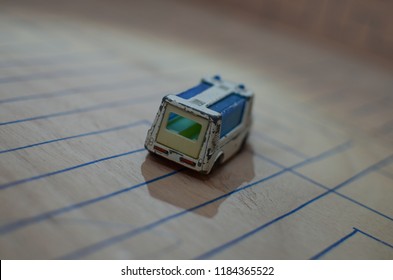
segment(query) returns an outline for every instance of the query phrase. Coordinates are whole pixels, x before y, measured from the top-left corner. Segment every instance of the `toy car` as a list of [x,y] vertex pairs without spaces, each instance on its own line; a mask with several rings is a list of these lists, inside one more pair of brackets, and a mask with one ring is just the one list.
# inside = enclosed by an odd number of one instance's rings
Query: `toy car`
[[215,76],[210,78],[205,78],[196,86],[176,95],[168,95],[164,97],[152,126],[148,131],[145,146],[147,150],[178,163],[189,168],[206,174],[210,173],[213,167],[224,162],[240,150],[247,138],[251,125],[251,111],[254,94],[243,85],[222,80],[220,76]]

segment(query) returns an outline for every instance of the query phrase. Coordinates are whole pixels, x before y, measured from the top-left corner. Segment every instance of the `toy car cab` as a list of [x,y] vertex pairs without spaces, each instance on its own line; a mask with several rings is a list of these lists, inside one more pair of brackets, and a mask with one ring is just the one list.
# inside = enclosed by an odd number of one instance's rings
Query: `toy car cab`
[[251,111],[253,100],[253,93],[243,85],[222,80],[218,75],[210,78],[205,78],[196,86],[176,95],[168,95],[163,98],[155,119],[147,134],[145,145],[146,149],[153,153],[157,154],[189,168],[204,173],[210,173],[214,165],[224,162],[236,153],[241,148],[247,137],[251,124]]

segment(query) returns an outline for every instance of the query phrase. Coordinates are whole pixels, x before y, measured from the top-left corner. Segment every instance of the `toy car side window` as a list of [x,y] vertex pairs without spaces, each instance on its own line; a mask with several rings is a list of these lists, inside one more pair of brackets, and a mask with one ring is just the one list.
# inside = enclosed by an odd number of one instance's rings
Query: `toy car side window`
[[219,101],[209,106],[210,109],[215,111],[221,113],[222,119],[222,123],[220,136],[221,138],[226,135],[239,125],[242,121],[243,113],[246,102],[246,98],[236,93],[232,93]]

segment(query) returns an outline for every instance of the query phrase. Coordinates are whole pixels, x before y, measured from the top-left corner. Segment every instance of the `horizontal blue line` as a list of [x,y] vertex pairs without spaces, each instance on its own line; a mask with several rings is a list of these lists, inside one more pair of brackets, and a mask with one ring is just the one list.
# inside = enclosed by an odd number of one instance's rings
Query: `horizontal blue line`
[[63,173],[80,168],[91,165],[101,162],[133,154],[139,152],[146,151],[144,150],[146,149],[142,148],[140,149],[134,150],[127,152],[114,155],[87,162],[82,164],[77,165],[66,168],[51,172],[19,180],[0,185],[0,190],[2,190],[19,185],[30,182],[45,178]]
[[19,96],[3,99],[0,100],[0,104],[11,103],[30,100],[44,99],[65,96],[73,95],[78,94],[84,94],[100,92],[108,90],[116,90],[123,89],[127,88],[131,86],[135,86],[139,82],[145,82],[151,80],[151,78],[141,78],[143,79],[138,79],[123,81],[115,81],[117,82],[99,84],[72,88],[60,90],[49,92],[41,93],[30,95]]
[[[222,195],[191,208],[184,210],[151,223],[146,225],[124,233],[116,236],[111,237],[91,245],[85,247],[68,254],[59,258],[63,259],[74,259],[83,257],[104,248],[127,239],[151,229],[171,220],[179,217],[203,207],[234,194],[251,187],[257,184],[267,181],[280,175],[290,169],[288,168],[277,172],[250,184]],[[347,142],[312,158],[306,160],[294,165],[292,168],[299,167],[331,155],[341,151],[346,148],[350,147],[350,142]]]
[[45,141],[27,145],[13,148],[4,150],[0,150],[0,154],[2,154],[30,148],[48,144],[51,143],[58,142],[66,140],[88,136],[106,133],[114,131],[116,131],[129,128],[143,124],[151,124],[146,120],[142,120],[140,121],[131,123],[124,125],[119,126],[106,129],[89,132],[71,136],[61,138],[53,139]]
[[393,161],[393,155],[390,156],[367,168],[341,183],[332,189],[325,192],[304,203],[290,211],[262,225],[238,237],[215,248],[197,257],[197,259],[202,259],[209,258],[218,253],[221,252],[251,236],[257,233],[271,225],[293,214],[318,200],[352,182],[364,176],[373,171],[377,170]]
[[353,231],[340,239],[329,246],[327,248],[323,250],[319,253],[309,259],[316,260],[320,258],[327,253],[335,248],[348,239],[356,234],[358,231],[359,230],[355,229]]
[[121,194],[138,188],[153,182],[158,181],[171,176],[181,171],[182,169],[176,170],[158,177],[152,179],[129,187],[121,189],[117,191],[109,193],[105,195],[83,201],[64,207],[53,210],[34,216],[26,218],[21,219],[5,225],[0,226],[0,236],[14,231],[27,226],[38,223],[42,221],[47,220],[59,215],[88,206],[89,205],[102,201]]
[[104,103],[97,105],[66,111],[49,114],[43,115],[27,118],[10,121],[0,123],[0,126],[2,126],[31,121],[50,118],[63,116],[75,114],[88,112],[100,110],[104,109],[115,108],[126,106],[134,105],[140,103],[149,101],[155,99],[160,98],[161,95],[154,94],[156,95],[147,96],[136,98],[130,98],[118,101],[112,102]]

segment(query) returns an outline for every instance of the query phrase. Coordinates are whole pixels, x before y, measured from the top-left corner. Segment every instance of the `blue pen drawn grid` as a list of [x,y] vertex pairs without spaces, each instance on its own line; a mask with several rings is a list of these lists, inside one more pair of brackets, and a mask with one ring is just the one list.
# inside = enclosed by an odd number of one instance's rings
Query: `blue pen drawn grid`
[[[393,155],[377,156],[380,160],[370,161],[364,160],[333,186],[320,181],[322,169],[306,169],[330,161],[340,160],[339,156],[345,154],[356,161],[357,142],[330,132],[328,128],[319,128],[311,121],[297,121],[296,115],[286,116],[287,112],[278,111],[260,115],[259,110],[267,109],[259,101],[256,108],[255,123],[248,148],[238,157],[250,155],[255,174],[249,181],[241,182],[236,188],[218,192],[204,200],[188,207],[180,207],[164,203],[149,195],[148,187],[170,182],[178,184],[191,178],[183,168],[168,166],[150,166],[155,169],[154,176],[127,173],[127,167],[131,165],[141,166],[147,162],[143,139],[160,98],[165,92],[154,92],[154,86],[149,94],[135,95],[136,84],[150,85],[161,76],[154,74],[146,80],[126,79],[122,81],[97,82],[80,87],[59,88],[51,91],[1,96],[0,104],[5,110],[12,108],[13,113],[0,120],[1,137],[0,160],[4,174],[16,167],[6,164],[13,161],[21,163],[20,158],[41,162],[40,168],[22,169],[30,164],[22,163],[16,173],[19,178],[2,178],[0,188],[2,203],[7,210],[2,214],[0,229],[2,247],[9,250],[11,242],[23,242],[24,236],[46,235],[45,244],[30,245],[34,240],[27,241],[32,251],[19,255],[5,255],[1,257],[32,258],[36,257],[65,258],[165,258],[169,257],[186,258],[318,258],[358,233],[378,241],[386,247],[391,247],[392,240],[383,241],[387,232],[375,231],[359,217],[365,215],[388,230],[392,228],[392,214],[385,212],[361,197],[355,199],[342,191],[372,174],[383,171],[393,163]],[[83,74],[95,76],[112,71],[125,72],[124,66],[101,69],[85,67],[81,70],[69,62],[69,69],[52,72],[51,68],[74,56],[74,50],[69,53],[31,58],[25,61],[4,59],[1,63],[0,87],[7,90],[21,83],[42,82],[56,78],[72,79]],[[27,137],[38,122],[48,130],[54,130],[55,125],[74,126],[81,122],[79,132],[64,131],[61,137],[46,135],[42,138]],[[42,102],[60,111],[50,113],[40,112],[27,117],[18,117],[18,109],[22,112],[37,102]],[[48,67],[42,74],[30,72],[19,76],[7,74],[7,69],[27,66]],[[55,100],[61,98],[65,101],[81,95],[86,97],[84,106],[65,108]],[[132,107],[142,103],[150,109],[142,119],[132,113]],[[120,109],[124,116],[121,123],[112,123],[105,118]],[[105,93],[115,97],[118,89],[128,89],[132,94],[121,94],[121,99],[101,98]],[[213,218],[197,214],[216,205],[218,211]],[[40,200],[30,209],[25,209],[15,201]],[[305,236],[301,224],[315,222],[314,231]],[[330,205],[339,205],[334,217],[323,217]],[[323,240],[325,230],[331,231],[335,240]],[[56,157],[57,162],[52,163],[51,153],[65,156],[63,160]],[[223,225],[219,215],[233,215]],[[12,128],[21,132],[17,137],[9,133]],[[344,209],[355,214],[347,216],[339,212]],[[241,221],[242,215],[252,217],[249,222]],[[130,73],[139,72],[137,67],[130,65]],[[75,161],[79,153],[85,154],[83,158]],[[45,197],[59,198],[52,201],[45,201]],[[357,229],[366,227],[373,234]],[[63,242],[69,242],[66,247],[56,245]],[[97,128],[101,120],[107,126]],[[68,238],[64,232],[70,232],[75,235]],[[105,149],[109,144],[119,149]],[[83,121],[86,116],[96,121]],[[203,239],[203,243],[192,241],[198,238]],[[279,126],[272,126],[277,118]],[[247,204],[246,209],[236,205]],[[47,250],[38,250],[45,245]],[[303,185],[300,190],[293,187]],[[262,207],[266,207],[266,216]]]
[[[374,253],[372,249],[373,246],[378,245],[385,249],[385,254],[384,258],[390,259],[391,249],[393,249],[393,245],[392,245],[365,232],[357,228],[353,228],[351,232],[338,240],[314,256],[310,259],[319,259],[323,258],[328,255],[337,250],[337,248],[344,250],[347,248],[340,246],[344,243],[348,243],[348,240],[352,240],[354,236],[355,237],[359,236],[363,237],[363,243],[375,243],[367,249],[371,250],[369,251],[364,250],[360,250],[352,257],[358,259],[367,258],[367,254]],[[355,247],[356,249],[361,248],[366,246],[363,245],[358,245]],[[377,256],[376,258],[381,258],[381,256]]]

